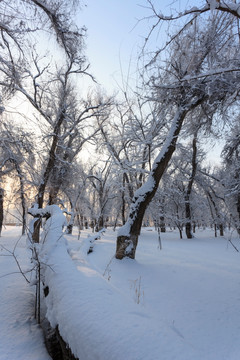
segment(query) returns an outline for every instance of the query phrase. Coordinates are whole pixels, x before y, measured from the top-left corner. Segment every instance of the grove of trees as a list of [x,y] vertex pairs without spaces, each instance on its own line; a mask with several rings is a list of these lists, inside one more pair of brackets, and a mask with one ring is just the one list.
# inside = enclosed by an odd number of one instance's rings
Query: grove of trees
[[[22,224],[22,233],[28,231],[27,218],[35,217],[32,237],[38,243],[41,223],[40,209],[46,205],[57,204],[67,213],[69,234],[74,224],[80,228],[89,227],[97,231],[108,226],[118,227],[116,251],[116,258],[135,257],[140,232],[143,225],[152,225],[164,232],[167,226],[178,228],[180,239],[185,229],[187,238],[194,240],[195,228],[201,226],[211,226],[222,235],[227,226],[240,232],[240,129],[239,112],[240,66],[239,5],[232,1],[202,1],[202,6],[192,8],[180,13],[162,14],[150,0],[146,1],[146,11],[150,12],[152,25],[139,56],[139,62],[144,63],[139,69],[139,86],[132,91],[119,91],[118,95],[107,96],[104,89],[92,90],[85,96],[81,88],[84,76],[95,80],[89,66],[85,46],[87,29],[78,27],[72,22],[74,7],[82,5],[77,1],[33,0],[21,0],[11,5],[5,0],[0,3],[0,42],[1,46],[0,65],[1,106],[0,123],[0,232],[10,213],[15,209],[14,215]],[[210,140],[224,143],[219,164],[209,164],[205,143]],[[147,49],[154,31],[159,31],[161,24],[168,22],[170,34],[165,43],[158,43],[152,52]],[[47,36],[49,46],[45,46]]]

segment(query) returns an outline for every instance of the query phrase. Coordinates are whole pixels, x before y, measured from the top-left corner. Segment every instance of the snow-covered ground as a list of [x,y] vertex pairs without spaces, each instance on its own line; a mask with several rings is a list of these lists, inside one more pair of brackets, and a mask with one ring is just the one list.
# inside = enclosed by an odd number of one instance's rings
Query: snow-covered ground
[[[14,259],[7,251],[3,250],[0,245],[0,334],[0,360],[51,360],[45,348],[42,332],[39,326],[37,325],[33,315],[34,301],[34,288],[29,286],[23,277],[19,272]],[[26,250],[26,237],[21,237],[21,227],[8,227],[3,230],[0,240],[0,244],[6,247],[8,250],[13,251],[15,245],[18,239],[19,241],[16,248],[15,254],[17,258],[24,270],[30,268],[29,263],[29,257]]]
[[[95,241],[94,251],[87,256],[86,249],[88,231],[82,231],[80,240],[77,240],[77,231],[71,236],[67,235],[68,251],[63,241],[55,248],[48,260],[51,265],[46,272],[46,280],[51,289],[46,299],[49,318],[53,326],[58,322],[60,331],[80,360],[198,360],[239,360],[240,356],[240,255],[229,242],[228,237],[240,248],[240,239],[229,234],[222,238],[215,238],[212,230],[198,230],[193,240],[179,240],[178,232],[170,231],[161,235],[163,248],[160,252],[156,231],[147,228],[142,230],[136,255],[136,260],[125,259],[121,261],[114,258],[116,233],[109,229],[100,240]],[[20,274],[13,274],[0,278],[1,312],[0,360],[48,360],[49,358],[44,348],[42,335],[32,316],[33,296],[32,291]],[[7,228],[3,233],[0,242],[12,250],[16,238],[20,232],[20,228]],[[11,257],[0,256],[0,269],[1,275],[17,271],[16,265]],[[24,239],[18,243],[17,251],[20,261],[28,266]]]

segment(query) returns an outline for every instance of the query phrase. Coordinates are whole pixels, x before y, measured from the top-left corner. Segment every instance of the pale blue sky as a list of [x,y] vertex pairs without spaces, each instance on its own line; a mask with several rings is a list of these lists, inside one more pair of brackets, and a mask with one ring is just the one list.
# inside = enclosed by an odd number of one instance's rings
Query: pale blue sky
[[[88,30],[87,46],[86,53],[91,64],[91,70],[101,84],[110,91],[116,86],[115,80],[121,82],[120,62],[125,76],[126,78],[130,61],[132,62],[132,73],[135,69],[134,62],[138,51],[142,45],[144,39],[147,35],[150,25],[147,20],[140,20],[152,14],[151,11],[145,8],[148,6],[147,1],[143,0],[85,0],[87,6],[83,8],[78,17],[79,26],[85,25]],[[174,1],[170,0],[156,0],[154,1],[163,13],[170,14],[170,6],[178,10],[185,4],[196,1],[178,0]],[[163,30],[158,37],[153,38],[153,41],[160,41],[165,34]]]
[[[121,80],[120,61],[123,69],[124,80],[126,81],[127,74],[130,61],[132,61],[131,71],[134,77],[136,59],[136,55],[149,31],[150,27],[150,23],[146,20],[138,21],[152,14],[151,11],[146,8],[148,5],[146,0],[85,0],[87,7],[80,12],[78,18],[80,26],[84,25],[88,28],[88,33],[86,53],[91,64],[91,71],[96,77],[99,83],[106,89],[109,94],[117,87],[116,81],[121,85]],[[199,6],[204,2],[201,0],[154,0],[153,2],[158,5],[155,7],[167,15],[171,13],[171,8],[181,11],[186,7]],[[159,33],[155,33],[152,39],[151,45],[154,50],[162,40],[165,35],[165,30],[163,29]],[[219,148],[210,151],[211,155],[215,162],[218,157]],[[86,76],[84,79],[86,86],[90,86],[91,82],[86,81]]]

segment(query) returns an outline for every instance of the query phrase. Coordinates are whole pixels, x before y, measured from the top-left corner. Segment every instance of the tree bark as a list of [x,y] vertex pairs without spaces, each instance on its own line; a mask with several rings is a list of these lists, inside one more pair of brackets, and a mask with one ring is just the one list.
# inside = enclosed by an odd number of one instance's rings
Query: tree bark
[[128,257],[134,259],[144,215],[146,209],[156,192],[160,181],[175,150],[178,137],[182,127],[185,118],[188,112],[192,110],[202,103],[207,96],[206,94],[199,94],[194,97],[192,93],[190,102],[183,101],[178,107],[165,142],[158,156],[155,160],[149,176],[147,182],[140,187],[135,193],[130,208],[129,216],[126,224],[119,229],[117,240],[115,257],[118,259],[123,259],[124,257]]
[[125,200],[125,178],[123,175],[123,182],[122,186],[121,199],[122,200],[121,207],[121,211],[122,225],[124,225],[126,223],[125,216],[126,201]]
[[186,220],[185,229],[187,238],[189,239],[193,238],[192,232],[191,215],[190,196],[192,191],[192,187],[194,182],[195,177],[197,168],[197,160],[196,162],[197,156],[197,133],[195,133],[194,136],[192,144],[193,153],[192,154],[192,170],[191,175],[189,180],[185,197],[185,208]]
[[160,216],[160,231],[164,233],[166,232],[166,227],[165,220],[164,216]]
[[136,191],[131,205],[128,220],[124,226],[120,228],[118,233],[116,251],[115,257],[118,259],[123,259],[124,257],[128,257],[134,259],[137,246],[143,218],[146,209],[156,192],[160,181],[176,147],[176,143],[185,117],[188,111],[186,108],[179,107],[172,124],[170,131],[161,151],[154,163],[151,172],[147,181],[143,186]]
[[159,220],[160,231],[164,233],[166,232],[166,226],[164,212],[165,201],[165,197],[164,195],[160,202],[160,210],[161,214],[159,218],[160,222]]
[[0,237],[1,235],[2,229],[4,216],[3,213],[3,204],[4,192],[3,188],[0,188]]
[[[65,110],[62,110],[62,111],[56,124],[53,131],[53,139],[49,155],[48,163],[44,172],[43,179],[39,187],[37,196],[37,200],[38,208],[42,208],[43,207],[44,197],[45,190],[52,170],[55,164],[56,157],[55,154],[58,142],[58,137],[62,123],[63,123],[65,116]],[[40,219],[34,223],[34,230],[32,236],[33,242],[39,243],[41,221]]]
[[[220,236],[224,236],[224,229],[221,218],[218,208],[213,198],[212,194],[208,191],[206,191],[209,201],[210,211],[212,215],[214,222],[215,237],[217,237],[217,224],[220,230]],[[216,217],[214,217],[213,212],[211,208],[211,203],[213,207],[216,215]],[[217,219],[217,223],[216,225],[216,221]]]
[[180,227],[178,227],[180,239],[183,239],[182,230],[182,228]]
[[237,231],[240,236],[240,193],[238,193],[237,198],[237,206],[238,218]]

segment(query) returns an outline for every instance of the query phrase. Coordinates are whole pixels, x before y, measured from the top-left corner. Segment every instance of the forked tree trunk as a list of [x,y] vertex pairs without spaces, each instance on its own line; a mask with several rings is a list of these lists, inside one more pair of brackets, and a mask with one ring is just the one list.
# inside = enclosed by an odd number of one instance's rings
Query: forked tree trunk
[[147,207],[154,196],[157,190],[160,181],[175,150],[177,139],[179,134],[185,117],[189,109],[179,107],[174,119],[168,136],[159,155],[154,162],[151,172],[146,183],[141,186],[135,193],[132,202],[128,219],[125,225],[120,228],[118,233],[116,251],[115,257],[118,259],[123,259],[124,257],[128,257],[134,259],[143,218]]

